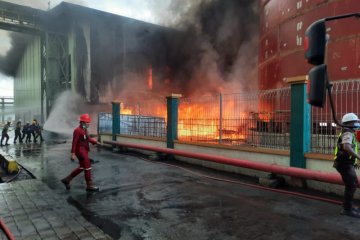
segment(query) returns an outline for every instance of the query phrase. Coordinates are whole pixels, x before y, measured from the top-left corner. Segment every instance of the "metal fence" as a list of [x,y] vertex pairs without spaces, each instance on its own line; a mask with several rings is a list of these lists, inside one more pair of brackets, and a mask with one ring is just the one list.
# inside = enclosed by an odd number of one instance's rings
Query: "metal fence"
[[[181,98],[179,106],[178,135],[180,141],[212,143],[231,145],[246,145],[277,149],[289,149],[290,143],[290,115],[291,93],[290,88],[272,90],[238,94],[220,94],[196,98]],[[144,104],[139,103],[130,105],[134,114],[126,115],[121,115],[121,134],[166,138],[166,102],[164,98],[162,100],[148,101]],[[311,108],[311,147],[310,152],[332,154],[335,146],[339,129],[334,123],[328,98],[324,108]],[[333,82],[332,94],[336,109],[336,117],[339,121],[346,112],[360,113],[360,107],[358,103],[360,99],[360,80],[351,80]],[[111,132],[112,125],[111,114],[103,113],[99,115],[99,132]],[[140,113],[148,113],[147,117]]]
[[[312,116],[311,121],[312,131],[311,152],[319,153],[332,154],[334,150],[336,144],[337,138],[338,133],[340,129],[336,125],[333,120],[330,105],[328,97],[324,108],[312,108]],[[343,115],[348,112],[353,112],[357,114],[359,113],[360,107],[358,103],[360,99],[360,80],[348,80],[346,81],[341,81],[333,82],[332,91],[333,100],[336,107],[336,117],[339,121]]]
[[[289,149],[290,113],[290,88],[281,89],[242,94],[220,94],[195,98],[182,98],[179,105],[178,138],[182,141],[214,143],[232,145],[248,145],[262,147],[281,149]],[[166,138],[166,100],[163,98],[144,102],[137,102],[122,104],[121,109],[121,113],[127,113],[120,116],[120,133],[128,135],[157,137],[162,138]],[[99,133],[111,133],[112,129],[112,113],[99,113]],[[149,116],[144,116],[145,112]]]
[[247,145],[270,148],[285,149],[289,149],[290,111],[290,88],[280,89],[241,94],[221,94],[193,99],[181,99],[179,107],[179,119],[178,132],[179,140],[194,142],[198,142],[215,143],[231,145]]
[[[136,136],[142,136],[160,138],[166,138],[166,123],[165,118],[157,117],[146,116],[136,115],[132,115],[120,114],[120,134]],[[112,133],[112,113],[99,113],[98,126],[98,133]]]

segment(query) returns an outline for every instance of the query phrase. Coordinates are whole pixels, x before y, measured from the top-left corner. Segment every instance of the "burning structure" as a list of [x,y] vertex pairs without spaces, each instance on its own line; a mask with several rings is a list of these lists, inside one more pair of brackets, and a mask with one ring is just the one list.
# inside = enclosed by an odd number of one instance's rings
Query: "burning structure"
[[[172,28],[164,27],[76,5],[68,3],[62,3],[47,12],[3,2],[0,2],[3,14],[2,28],[29,34],[13,38],[14,47],[5,58],[0,59],[2,71],[15,77],[15,105],[26,112],[31,109],[27,115],[47,117],[54,106],[55,100],[62,91],[69,90],[79,94],[85,102],[92,104],[107,102],[117,99],[124,102],[123,113],[161,117],[167,116],[163,99],[165,95],[174,92],[190,98],[182,101],[179,111],[180,125],[189,125],[179,130],[181,134],[192,139],[195,131],[200,139],[221,140],[244,139],[243,128],[269,133],[288,133],[290,118],[289,92],[283,80],[290,77],[305,75],[309,68],[303,57],[303,37],[305,28],[316,18],[354,11],[358,6],[356,0],[282,1],[277,0],[243,1],[198,0],[181,22]],[[359,22],[335,22],[328,28],[332,38],[329,46],[331,80],[351,79],[358,75],[358,60],[356,48],[359,36],[349,27]],[[253,124],[239,123],[239,119],[253,119]],[[265,91],[253,95],[249,96],[249,91],[258,89]],[[241,92],[243,97],[219,93],[231,93]],[[204,125],[208,126],[206,130],[199,130]],[[343,55],[352,57],[345,61]],[[201,97],[205,93],[211,97]]]
[[[239,92],[245,89],[255,89],[257,84],[256,78],[257,44],[257,33],[258,27],[257,4],[252,1],[201,1],[189,11],[189,15],[174,28],[168,28],[64,2],[48,11],[42,11],[5,2],[0,2],[3,15],[2,27],[8,30],[30,34],[26,35],[13,34],[13,48],[2,60],[2,72],[15,77],[15,106],[28,110],[31,104],[33,110],[28,115],[40,115],[46,118],[54,106],[54,102],[61,92],[69,89],[81,95],[85,101],[94,104],[101,102],[108,102],[114,99],[131,100],[135,95],[139,96],[160,95],[176,92],[191,96],[207,93],[218,93],[228,88]],[[243,24],[245,18],[248,24]]]

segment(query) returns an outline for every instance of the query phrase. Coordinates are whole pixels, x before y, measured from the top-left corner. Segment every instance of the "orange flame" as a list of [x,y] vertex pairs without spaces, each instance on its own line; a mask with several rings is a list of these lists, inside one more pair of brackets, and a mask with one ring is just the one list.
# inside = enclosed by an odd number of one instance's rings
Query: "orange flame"
[[[223,113],[222,126],[220,126],[220,106],[210,107],[209,103],[183,103],[179,105],[178,136],[180,140],[184,140],[213,141],[219,141],[220,137],[224,141],[243,141],[245,138],[245,130],[256,126],[249,126],[248,121],[246,126],[240,121],[238,121],[240,116],[241,119],[247,119],[249,114],[244,112],[240,113],[236,112],[236,117],[234,117],[234,108],[236,108],[234,101],[226,101],[223,105]],[[166,105],[162,104],[156,104],[151,106],[143,106],[141,112],[136,107],[133,109],[122,105],[121,110],[121,114],[138,114],[152,116],[164,117],[167,122],[167,112]],[[143,111],[151,109],[151,112],[145,112]]]
[[152,66],[150,66],[147,73],[147,81],[149,90],[152,90],[153,88],[153,73]]
[[[222,140],[241,140],[245,139],[244,127],[239,124],[233,124],[232,120],[228,117],[224,117],[227,119],[222,119],[222,126],[220,126],[220,106],[216,107],[209,108],[209,104],[200,104],[184,104],[180,105],[179,111],[179,115],[178,132],[179,139],[183,138],[184,139],[193,138],[199,140],[219,140],[221,135]],[[227,101],[223,109],[223,116],[231,116],[234,108],[235,103],[232,101]],[[239,118],[246,118],[247,114],[243,112]]]
[[129,115],[133,114],[133,110],[132,109],[125,106],[124,103],[121,103],[121,114],[128,115]]

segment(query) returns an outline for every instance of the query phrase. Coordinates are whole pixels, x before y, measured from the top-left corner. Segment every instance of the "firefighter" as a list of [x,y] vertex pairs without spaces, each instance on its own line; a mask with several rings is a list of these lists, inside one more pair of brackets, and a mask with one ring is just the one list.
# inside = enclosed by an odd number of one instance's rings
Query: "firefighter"
[[358,169],[360,167],[360,163],[358,161],[360,157],[358,153],[358,143],[356,137],[356,131],[360,126],[359,120],[356,114],[352,113],[346,113],[342,119],[342,123],[347,127],[342,127],[341,132],[340,132],[334,154],[334,166],[340,174],[345,186],[343,208],[341,214],[349,216],[354,217],[360,218],[360,213],[358,208],[354,207],[352,203],[356,189],[358,186],[358,181],[355,169]]
[[75,128],[73,135],[73,139],[71,153],[71,161],[75,161],[75,155],[79,161],[79,167],[73,170],[70,175],[60,181],[65,185],[66,189],[70,189],[70,183],[73,178],[83,171],[84,171],[84,174],[87,186],[86,189],[88,191],[97,191],[100,189],[92,182],[91,175],[91,164],[88,155],[89,150],[90,152],[89,143],[102,145],[94,139],[89,137],[87,130],[91,121],[90,115],[86,113],[81,115],[79,119],[80,123],[79,127]]
[[0,146],[4,146],[3,144],[3,140],[6,139],[5,145],[9,145],[8,143],[9,137],[8,133],[11,122],[8,121],[7,124],[5,124],[2,131],[1,140]]
[[16,141],[19,137],[19,142],[22,143],[22,140],[23,138],[21,133],[22,125],[21,119],[20,118],[16,124],[15,131],[14,145],[15,143],[16,145]]
[[35,127],[34,126],[34,130],[35,134],[34,139],[35,137],[34,142],[38,142],[36,140],[39,136],[40,138],[40,142],[43,142],[44,140],[42,134],[42,127],[38,121],[36,120],[38,119],[33,119],[33,123]]
[[33,142],[36,143],[37,141],[37,134],[36,136],[37,132],[37,126],[35,121],[33,120],[29,128],[30,132],[30,133],[33,137]]
[[30,122],[26,122],[25,126],[24,126],[22,131],[23,135],[23,140],[26,136],[25,143],[31,142],[31,127]]

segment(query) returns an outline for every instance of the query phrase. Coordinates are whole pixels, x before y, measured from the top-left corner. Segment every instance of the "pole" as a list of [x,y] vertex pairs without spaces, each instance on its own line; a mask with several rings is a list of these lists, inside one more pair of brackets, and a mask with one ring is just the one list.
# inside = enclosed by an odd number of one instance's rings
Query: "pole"
[[120,102],[112,102],[112,140],[115,141],[118,134],[120,134]]
[[174,141],[178,139],[178,112],[179,98],[182,96],[179,94],[171,94],[171,95],[167,97],[167,147],[170,148],[174,148]]
[[310,150],[311,141],[311,137],[310,116],[311,110],[310,106],[307,102],[306,93],[307,81],[306,76],[297,76],[299,77],[288,78],[287,81],[291,86],[291,114],[290,137],[290,167],[306,168],[306,164],[305,153]]
[[223,97],[222,93],[220,93],[220,97],[219,101],[220,107],[220,121],[219,126],[220,124],[219,135],[219,142],[221,145],[222,141],[222,137],[223,121],[222,117],[223,115],[223,106],[222,108]]

